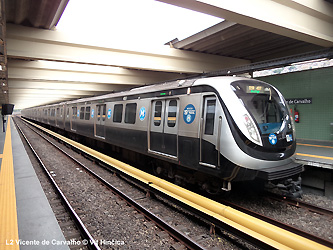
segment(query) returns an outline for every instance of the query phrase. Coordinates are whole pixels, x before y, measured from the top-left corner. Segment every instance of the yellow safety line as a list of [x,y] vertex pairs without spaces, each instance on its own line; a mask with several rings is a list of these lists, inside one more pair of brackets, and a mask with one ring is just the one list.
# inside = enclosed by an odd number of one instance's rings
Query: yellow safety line
[[0,154],[0,158],[4,157],[3,156],[3,154]]
[[332,148],[333,150],[333,146],[316,145],[310,144],[297,143],[297,145],[307,146],[312,147],[317,147],[328,148]]
[[324,159],[333,160],[333,157],[329,157],[323,156],[313,155],[300,153],[296,153],[296,155],[303,156],[311,157],[315,158],[319,158]]
[[2,164],[1,162],[0,183],[0,250],[7,249],[19,249],[18,223],[17,222],[16,197],[15,192],[14,173],[13,164],[12,145],[11,138],[10,119],[8,119],[7,129],[4,146]]

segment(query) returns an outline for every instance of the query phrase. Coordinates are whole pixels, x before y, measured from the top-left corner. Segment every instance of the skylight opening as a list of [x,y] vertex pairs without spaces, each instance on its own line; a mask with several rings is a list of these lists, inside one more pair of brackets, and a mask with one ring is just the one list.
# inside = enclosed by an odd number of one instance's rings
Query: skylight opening
[[181,40],[223,21],[223,19],[164,3],[152,0],[123,0],[119,1],[101,0],[92,1],[90,0],[70,0],[57,26],[57,30],[64,32],[69,32],[81,37],[90,37],[94,36],[96,40],[112,41],[112,43],[120,43],[129,46],[139,45],[158,46],[163,45],[167,42],[177,38]]

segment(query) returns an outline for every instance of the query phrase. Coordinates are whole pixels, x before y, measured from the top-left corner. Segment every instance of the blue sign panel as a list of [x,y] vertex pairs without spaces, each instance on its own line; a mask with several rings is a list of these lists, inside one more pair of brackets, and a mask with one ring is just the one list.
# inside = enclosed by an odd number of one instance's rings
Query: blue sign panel
[[186,124],[191,124],[194,120],[196,115],[196,111],[194,106],[192,104],[188,104],[185,108],[183,112],[183,118]]
[[287,142],[293,141],[293,139],[292,134],[287,134],[286,137]]
[[273,145],[275,145],[277,142],[277,137],[274,133],[270,133],[272,134],[269,134],[269,142]]
[[142,122],[145,118],[146,114],[146,112],[145,107],[143,107],[140,109],[139,118]]
[[91,116],[91,118],[94,118],[94,109],[92,109]]
[[111,108],[110,108],[107,113],[107,116],[109,120],[111,117]]
[[77,113],[77,117],[80,117],[80,110],[78,110]]

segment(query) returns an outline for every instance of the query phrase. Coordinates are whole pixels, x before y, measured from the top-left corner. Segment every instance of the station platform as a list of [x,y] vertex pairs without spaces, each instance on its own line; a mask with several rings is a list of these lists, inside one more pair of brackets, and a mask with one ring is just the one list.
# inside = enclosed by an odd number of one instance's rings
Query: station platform
[[333,142],[327,141],[308,140],[304,139],[298,139],[297,142],[296,157],[296,161],[304,165],[305,167],[305,171],[302,175],[302,186],[304,190],[306,187],[310,187],[312,192],[315,190],[319,194],[327,196],[325,197],[333,198]]
[[[7,121],[5,124],[6,132],[0,131],[0,160],[1,164],[0,171],[0,250],[7,249],[69,249],[68,245],[60,245],[56,243],[65,242],[65,238],[60,228],[53,212],[45,195],[20,138],[17,130],[10,116],[7,116]],[[1,129],[3,124],[1,118]]]
[[296,160],[301,163],[305,165],[318,167],[330,169],[333,169],[333,141],[322,141],[302,139],[297,139]]

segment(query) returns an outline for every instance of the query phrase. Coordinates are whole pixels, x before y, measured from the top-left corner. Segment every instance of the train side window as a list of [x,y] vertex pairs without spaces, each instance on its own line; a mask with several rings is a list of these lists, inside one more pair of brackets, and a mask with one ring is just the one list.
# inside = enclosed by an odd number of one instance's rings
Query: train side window
[[154,118],[154,125],[156,126],[160,126],[161,122],[162,110],[162,102],[160,101],[156,101],[155,103]]
[[86,107],[85,114],[85,120],[89,120],[90,118],[90,112],[91,108],[90,107]]
[[81,107],[80,110],[80,119],[84,119],[85,109],[85,107]]
[[97,105],[97,120],[99,123],[101,116],[101,105]]
[[215,111],[216,104],[216,100],[207,100],[206,120],[205,123],[205,134],[209,135],[213,135],[214,129]]
[[137,104],[135,103],[129,103],[131,104],[126,104],[125,111],[125,123],[134,124],[136,119],[136,114]]
[[123,104],[115,104],[114,107],[113,122],[121,123],[122,119]]
[[106,119],[106,104],[102,105],[102,121],[105,121]]
[[72,119],[75,120],[77,116],[77,107],[72,107]]
[[167,121],[168,127],[175,127],[176,123],[177,109],[177,102],[176,100],[172,100],[169,102],[168,111],[168,123]]

